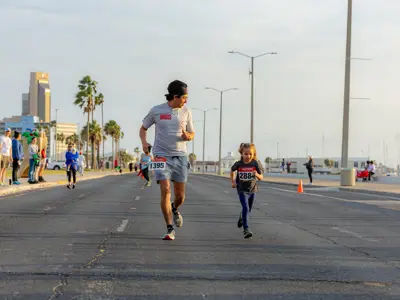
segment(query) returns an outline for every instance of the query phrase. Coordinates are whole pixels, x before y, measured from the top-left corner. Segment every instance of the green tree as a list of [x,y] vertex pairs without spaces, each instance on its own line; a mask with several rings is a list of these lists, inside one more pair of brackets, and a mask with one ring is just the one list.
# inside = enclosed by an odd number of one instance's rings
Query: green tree
[[111,137],[112,143],[112,161],[114,161],[115,153],[118,153],[117,148],[116,141],[116,137],[121,135],[121,129],[120,127],[115,120],[111,120],[107,122],[104,127],[104,134],[107,136]]
[[114,137],[116,150],[116,153],[119,153],[120,144],[120,140],[124,138],[124,132],[122,132],[120,127],[118,124],[117,130]]
[[[99,93],[95,98],[95,103],[94,108],[97,106],[101,106],[101,126],[104,131],[104,109],[103,111],[104,103],[104,95],[101,93]],[[104,160],[104,146],[105,138],[103,133],[103,140],[102,138],[103,143],[102,156]]]
[[272,162],[272,158],[270,157],[268,157],[265,159],[265,163],[268,164]]
[[137,147],[134,149],[134,154],[135,152],[136,156],[137,161],[139,161],[140,149],[141,148]]
[[[58,152],[59,152],[59,143],[60,141],[62,145],[63,144],[66,138],[64,134],[65,133],[57,133],[56,140],[56,157]],[[56,159],[57,161],[57,156]]]
[[79,140],[80,140],[78,135],[75,132],[73,135],[66,137],[66,144],[69,145],[67,144],[72,144],[76,146],[79,146]]
[[332,168],[334,164],[334,161],[333,160],[325,159],[324,162],[325,166],[329,167],[327,168]]
[[[74,104],[78,106],[82,109],[84,114],[87,113],[86,138],[86,153],[88,153],[89,141],[90,114],[92,114],[92,121],[93,119],[94,103],[97,92],[97,82],[93,80],[90,76],[84,76],[79,82],[78,87],[78,91],[76,94]],[[88,167],[88,155],[86,155],[86,164]],[[94,149],[92,149],[92,160],[94,157]],[[92,169],[94,165],[94,161],[92,161]]]
[[197,160],[197,157],[195,153],[190,153],[188,157],[189,159],[190,165],[194,168],[196,160]]
[[49,133],[49,126],[47,124],[37,123],[35,126],[38,131],[41,132],[43,129],[45,132],[47,136]]
[[[91,144],[91,149],[92,149],[91,153],[92,165],[91,164],[92,169],[96,169],[100,158],[100,148],[99,146],[102,140],[102,130],[100,126],[97,122],[98,121],[94,121],[90,123],[89,130],[88,129],[86,125],[82,128],[81,134],[81,138],[84,140],[88,140]],[[97,153],[97,161],[95,158],[95,153]],[[88,131],[89,133],[89,137],[86,136]]]
[[120,159],[120,160],[125,167],[128,163],[129,163],[133,161],[134,161],[134,157],[130,154],[124,151],[120,151],[118,154],[118,155]]

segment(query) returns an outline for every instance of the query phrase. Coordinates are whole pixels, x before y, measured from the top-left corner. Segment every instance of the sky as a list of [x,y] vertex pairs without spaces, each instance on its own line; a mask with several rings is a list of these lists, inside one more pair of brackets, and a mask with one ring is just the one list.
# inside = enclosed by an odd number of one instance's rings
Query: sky
[[[248,142],[250,138],[250,59],[227,52],[233,50],[253,56],[267,52],[279,53],[255,59],[255,143],[260,157],[305,157],[307,153],[317,157],[339,157],[341,153],[347,0],[168,0],[17,0],[0,0],[0,34],[2,38],[0,53],[1,118],[21,114],[21,94],[28,91],[30,71],[49,72],[52,95],[52,108],[59,108],[59,121],[84,124],[85,118],[79,108],[73,105],[78,82],[86,74],[99,82],[98,88],[105,96],[105,122],[113,118],[120,124],[125,134],[120,146],[131,151],[140,144],[138,133],[143,118],[152,106],[163,103],[168,82],[177,79],[187,82],[189,89],[188,108],[218,109],[207,113],[205,159],[218,159],[219,124],[219,93],[203,88],[210,86],[218,89],[239,88],[224,95],[222,149],[223,155],[236,150],[241,142]],[[400,155],[399,102],[400,54],[400,0],[353,0],[352,57],[372,60],[351,60],[351,97],[370,100],[351,99],[349,155],[357,157],[368,156],[379,161],[397,164]],[[195,153],[202,159],[203,127],[203,113],[193,109],[196,130]],[[387,158],[384,157],[384,144],[387,145]],[[95,118],[101,122],[100,109]],[[149,130],[150,143],[154,130]],[[188,142],[188,148],[192,152],[192,144]],[[106,151],[112,149],[109,141]]]

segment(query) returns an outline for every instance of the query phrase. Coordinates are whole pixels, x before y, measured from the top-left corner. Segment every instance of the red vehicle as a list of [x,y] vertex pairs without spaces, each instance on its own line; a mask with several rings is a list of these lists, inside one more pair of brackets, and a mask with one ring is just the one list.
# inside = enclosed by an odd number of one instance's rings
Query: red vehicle
[[369,176],[369,172],[367,170],[363,170],[361,171],[357,171],[356,177],[356,181],[359,181],[357,180],[362,179],[362,181],[367,181]]

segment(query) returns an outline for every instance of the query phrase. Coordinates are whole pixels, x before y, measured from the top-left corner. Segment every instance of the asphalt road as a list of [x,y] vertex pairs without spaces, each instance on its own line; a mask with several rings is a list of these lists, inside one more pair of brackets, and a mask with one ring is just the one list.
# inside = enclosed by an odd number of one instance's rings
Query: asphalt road
[[189,300],[196,299],[234,300],[239,299],[361,299],[400,299],[400,199],[374,195],[341,192],[332,189],[306,188],[306,194],[297,194],[294,188],[262,183],[250,221],[251,228],[255,235],[251,240],[245,240],[241,231],[236,226],[240,205],[234,189],[230,188],[229,180],[213,177],[191,176],[187,189],[187,200],[181,210],[184,218],[183,228],[177,229],[177,239],[173,241],[161,241],[165,228],[159,206],[158,186],[142,189],[143,182],[135,176],[128,174],[83,182],[74,191],[61,187],[26,194],[0,198],[0,299],[149,299]]

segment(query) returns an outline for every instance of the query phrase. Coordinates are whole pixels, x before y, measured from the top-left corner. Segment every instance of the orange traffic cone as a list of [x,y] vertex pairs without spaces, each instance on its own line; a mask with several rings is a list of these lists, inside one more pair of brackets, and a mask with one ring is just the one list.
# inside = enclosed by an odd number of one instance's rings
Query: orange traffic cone
[[303,193],[304,192],[303,187],[303,183],[301,179],[298,186],[298,188],[297,192],[299,193]]

